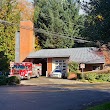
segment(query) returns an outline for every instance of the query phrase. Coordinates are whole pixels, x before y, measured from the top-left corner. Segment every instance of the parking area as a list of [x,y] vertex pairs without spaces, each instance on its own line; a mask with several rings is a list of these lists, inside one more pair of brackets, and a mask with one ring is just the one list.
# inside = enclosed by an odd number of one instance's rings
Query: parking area
[[69,89],[74,90],[72,89],[77,90],[81,89],[80,90],[90,89],[88,90],[92,90],[96,89],[94,90],[109,91],[110,93],[110,83],[93,83],[85,82],[74,80],[60,79],[52,78],[40,77],[38,78],[33,78],[29,80],[21,80],[21,85],[26,85],[41,86],[51,86],[56,87]]
[[47,78],[43,76],[42,77],[36,78],[32,78],[29,80],[21,80],[21,84],[24,85],[39,85],[44,84],[42,85],[47,84],[71,84],[80,83],[84,83],[79,81],[73,80],[62,79],[52,78]]

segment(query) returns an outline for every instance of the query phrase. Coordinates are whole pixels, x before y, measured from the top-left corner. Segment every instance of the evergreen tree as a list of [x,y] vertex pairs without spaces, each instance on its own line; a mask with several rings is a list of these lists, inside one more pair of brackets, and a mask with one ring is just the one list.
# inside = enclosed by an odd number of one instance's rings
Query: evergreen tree
[[85,25],[84,29],[81,31],[82,35],[83,36],[84,36],[90,40],[94,40],[95,41],[97,40],[101,42],[106,43],[110,42],[110,0],[91,0],[90,2],[85,4],[84,7],[83,7],[87,14],[86,16]]
[[[79,32],[82,27],[83,21],[83,19],[81,15],[79,15],[79,8],[77,4],[72,0],[37,0],[37,1],[35,0],[35,12],[34,19],[35,27],[40,29],[44,29],[42,31],[42,33],[37,32],[37,34],[39,37],[41,45],[44,48],[65,48],[69,47],[69,48],[74,46],[74,40],[72,40],[65,37],[75,38],[73,37],[78,37],[80,36]],[[51,34],[52,33],[54,34]],[[59,36],[60,35],[62,36]]]

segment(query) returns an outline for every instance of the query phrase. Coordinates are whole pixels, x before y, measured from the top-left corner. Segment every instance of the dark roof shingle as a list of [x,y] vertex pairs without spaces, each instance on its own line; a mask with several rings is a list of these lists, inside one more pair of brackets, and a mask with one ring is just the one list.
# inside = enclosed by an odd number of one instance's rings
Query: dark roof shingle
[[56,49],[44,49],[28,54],[30,55],[26,58],[44,58],[59,57],[69,57],[70,61],[72,61],[80,63],[87,63],[85,64],[89,63],[87,64],[94,63],[105,63],[104,57],[103,55],[99,55],[94,52],[97,48],[93,47],[85,47],[83,48],[72,48]]

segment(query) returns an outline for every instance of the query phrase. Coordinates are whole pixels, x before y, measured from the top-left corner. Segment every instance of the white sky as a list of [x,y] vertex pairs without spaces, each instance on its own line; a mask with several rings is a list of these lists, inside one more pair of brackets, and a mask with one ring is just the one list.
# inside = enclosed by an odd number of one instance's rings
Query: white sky
[[33,2],[33,0],[32,0],[28,0],[26,1]]
[[[84,14],[85,13],[81,8],[79,11],[80,14]],[[80,0],[80,2],[84,2],[82,1],[86,2],[89,2],[91,0]]]

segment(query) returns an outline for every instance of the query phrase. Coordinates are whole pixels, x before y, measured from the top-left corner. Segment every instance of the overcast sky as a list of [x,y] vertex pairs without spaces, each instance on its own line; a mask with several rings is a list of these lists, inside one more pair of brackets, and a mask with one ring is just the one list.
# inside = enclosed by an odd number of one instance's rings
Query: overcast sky
[[32,0],[28,0],[26,1],[33,2],[33,0]]

